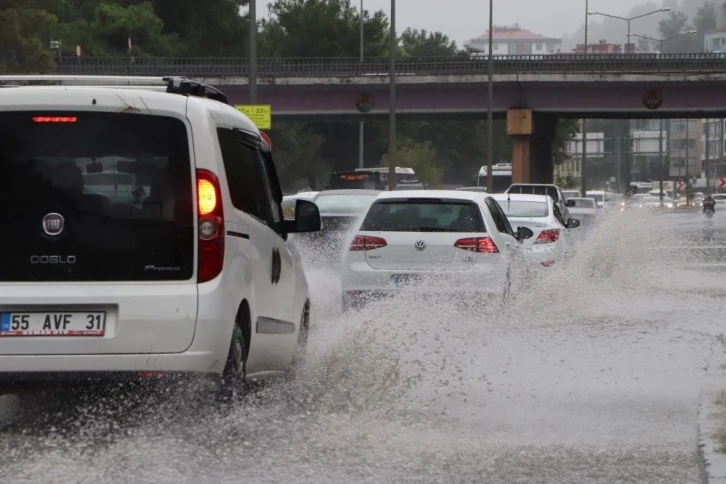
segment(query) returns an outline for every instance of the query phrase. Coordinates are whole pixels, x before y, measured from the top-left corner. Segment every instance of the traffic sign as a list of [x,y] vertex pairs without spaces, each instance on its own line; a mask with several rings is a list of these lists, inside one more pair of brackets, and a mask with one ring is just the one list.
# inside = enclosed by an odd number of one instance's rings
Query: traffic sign
[[236,105],[235,108],[247,116],[256,125],[258,129],[271,129],[271,105]]
[[724,188],[722,187],[726,186],[726,178],[720,177],[719,180],[719,188]]
[[684,182],[681,180],[680,179],[677,183],[677,190],[682,190],[684,187]]

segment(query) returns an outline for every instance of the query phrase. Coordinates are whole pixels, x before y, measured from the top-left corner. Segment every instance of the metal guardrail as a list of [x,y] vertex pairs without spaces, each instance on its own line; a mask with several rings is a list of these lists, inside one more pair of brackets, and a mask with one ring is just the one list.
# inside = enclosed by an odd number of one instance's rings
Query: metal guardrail
[[[549,55],[494,56],[493,69],[496,74],[593,74],[688,73],[726,73],[726,54],[553,54]],[[153,76],[178,75],[192,77],[247,77],[249,70],[249,58],[180,58],[160,57],[154,58],[62,57],[58,63],[56,73],[86,75],[120,75]],[[367,58],[362,62],[357,58],[262,58],[258,59],[258,77],[263,78],[300,77],[345,77],[386,76],[389,68],[387,58]],[[479,75],[487,73],[488,61],[486,57],[476,58],[461,57],[437,57],[405,58],[397,61],[397,74],[402,75]]]

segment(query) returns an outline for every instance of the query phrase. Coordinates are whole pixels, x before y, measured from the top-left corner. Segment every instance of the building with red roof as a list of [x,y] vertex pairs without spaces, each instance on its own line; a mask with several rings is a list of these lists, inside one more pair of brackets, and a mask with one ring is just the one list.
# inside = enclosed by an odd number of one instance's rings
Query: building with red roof
[[[493,40],[493,47],[492,51],[493,55],[540,55],[559,53],[561,48],[561,39],[552,38],[521,28],[518,24],[508,27],[494,26],[492,34]],[[486,33],[479,37],[472,39],[465,43],[465,47],[472,53],[480,53],[486,55],[489,51],[489,30]]]

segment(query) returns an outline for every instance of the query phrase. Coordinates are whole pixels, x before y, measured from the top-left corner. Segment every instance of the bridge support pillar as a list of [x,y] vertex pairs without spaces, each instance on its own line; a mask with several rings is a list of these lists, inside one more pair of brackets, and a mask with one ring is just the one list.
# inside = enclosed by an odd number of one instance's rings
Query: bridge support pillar
[[512,168],[512,183],[530,183],[530,153],[531,137],[533,130],[533,126],[532,111],[527,109],[509,109],[507,113],[507,134],[513,137]]
[[536,114],[534,121],[534,132],[531,138],[531,145],[530,170],[532,183],[544,183],[549,184],[554,182],[554,169],[552,147],[555,137],[558,122],[557,117],[550,114]]
[[557,123],[556,117],[546,114],[534,114],[530,109],[509,109],[507,115],[507,132],[513,139],[512,166],[512,183],[553,183],[553,169],[552,144],[554,140]]

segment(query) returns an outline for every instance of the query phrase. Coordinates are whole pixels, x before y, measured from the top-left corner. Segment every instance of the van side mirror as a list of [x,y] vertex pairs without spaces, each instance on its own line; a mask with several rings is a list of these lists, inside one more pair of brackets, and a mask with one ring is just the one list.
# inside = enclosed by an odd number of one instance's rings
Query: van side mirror
[[321,230],[321,222],[319,210],[315,203],[305,200],[298,199],[296,202],[294,220],[284,220],[283,225],[285,233],[293,233],[316,232]]

